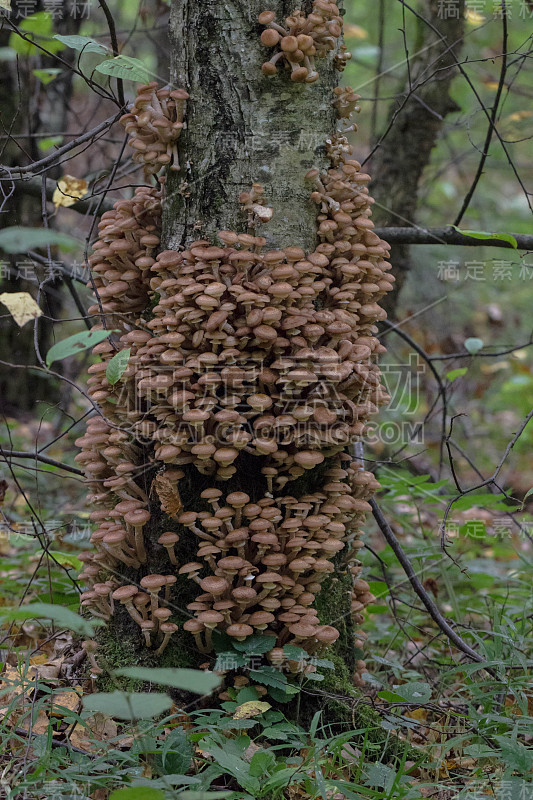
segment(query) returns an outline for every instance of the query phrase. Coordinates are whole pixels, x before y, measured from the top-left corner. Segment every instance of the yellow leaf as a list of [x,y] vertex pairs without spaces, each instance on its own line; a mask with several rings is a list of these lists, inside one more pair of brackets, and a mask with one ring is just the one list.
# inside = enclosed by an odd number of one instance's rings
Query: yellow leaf
[[75,177],[70,175],[64,175],[58,182],[57,187],[54,192],[52,200],[56,208],[61,207],[68,207],[72,205],[88,193],[88,186],[87,181]]
[[349,23],[345,23],[343,27],[345,38],[351,38],[364,39],[368,37],[368,32],[363,28],[357,25]]
[[79,705],[81,693],[82,695],[81,689],[72,689],[72,690],[54,695],[53,696],[53,705],[50,711],[50,716],[64,716],[67,709],[74,712]]
[[408,712],[404,715],[410,718],[417,720],[421,722],[427,722],[427,710],[423,708],[416,708],[418,709],[413,709]]
[[42,312],[35,300],[26,292],[17,292],[13,293],[4,293],[0,294],[0,302],[7,307],[17,324],[21,327],[31,320],[41,316]]
[[474,25],[478,25],[482,24],[485,20],[485,16],[482,14],[472,9],[467,8],[465,12],[465,17],[467,22]]
[[262,714],[272,707],[269,703],[257,701],[249,701],[237,707],[232,719],[247,719]]
[[44,664],[48,662],[49,657],[48,655],[43,653],[33,657],[30,660],[30,664],[31,666]]

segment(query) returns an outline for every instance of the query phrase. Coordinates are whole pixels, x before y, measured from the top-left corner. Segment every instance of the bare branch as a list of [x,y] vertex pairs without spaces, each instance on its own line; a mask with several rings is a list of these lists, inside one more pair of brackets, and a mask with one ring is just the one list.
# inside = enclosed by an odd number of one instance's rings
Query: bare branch
[[[451,227],[433,228],[418,227],[375,227],[374,232],[391,244],[444,245],[455,245],[473,247],[480,247],[478,246],[514,249],[512,244],[507,241],[499,239],[481,239],[465,236]],[[533,234],[511,234],[516,240],[518,250],[533,251]]]

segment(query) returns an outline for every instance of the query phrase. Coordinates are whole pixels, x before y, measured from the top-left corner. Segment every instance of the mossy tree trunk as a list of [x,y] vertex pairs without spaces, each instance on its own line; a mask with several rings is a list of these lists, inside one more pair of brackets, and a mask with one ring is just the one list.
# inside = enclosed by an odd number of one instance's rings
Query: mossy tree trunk
[[[256,19],[267,6],[282,21],[294,9],[294,1],[236,0],[199,3],[193,0],[172,0],[170,30],[172,59],[171,76],[172,88],[184,88],[190,93],[186,116],[187,127],[179,139],[180,172],[167,175],[162,247],[181,250],[202,237],[216,244],[216,232],[223,229],[263,236],[267,238],[267,248],[301,247],[309,253],[317,245],[317,205],[309,199],[312,189],[303,176],[314,166],[325,172],[330,165],[326,155],[325,140],[335,132],[336,120],[332,92],[340,77],[330,58],[318,60],[319,80],[312,84],[292,83],[287,71],[267,79],[260,67],[273,53],[259,42],[263,28]],[[164,666],[191,666],[207,661],[196,649],[192,636],[180,628],[159,660],[151,651],[141,647],[137,625],[119,608],[101,636],[103,658],[112,666],[143,663]],[[322,623],[335,625],[341,632],[336,648],[338,690],[347,690],[358,654],[353,647],[353,625],[349,614],[351,580],[339,558],[337,572],[325,582],[318,608]],[[263,459],[251,456],[240,462],[240,467],[232,480],[222,482],[200,475],[192,465],[184,468],[186,474],[178,486],[185,510],[200,511],[209,508],[199,493],[214,485],[225,493],[239,490],[247,492],[254,502],[264,496],[268,486],[261,472]],[[162,513],[155,497],[150,506],[152,518],[144,531],[148,557],[144,574],[167,571],[160,562],[162,548],[154,543],[163,530],[175,530],[180,534],[177,558],[180,564],[195,558],[190,532]],[[249,229],[247,215],[240,210],[239,193],[249,191],[254,181],[264,186],[267,205],[274,209],[273,219],[261,228]],[[198,590],[193,582],[182,581],[184,587],[172,599],[173,619],[181,623],[189,617],[185,605],[195,599]],[[319,489],[323,469],[314,469],[290,485],[290,493],[297,497]],[[144,489],[149,495],[153,474],[146,473]],[[305,2],[302,9],[309,13],[313,2]]]

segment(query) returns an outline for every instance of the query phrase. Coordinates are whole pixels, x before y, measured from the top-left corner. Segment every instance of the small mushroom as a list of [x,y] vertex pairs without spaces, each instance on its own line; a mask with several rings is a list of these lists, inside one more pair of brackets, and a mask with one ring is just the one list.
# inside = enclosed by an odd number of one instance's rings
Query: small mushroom
[[171,564],[176,565],[178,564],[175,553],[174,548],[175,544],[179,541],[179,536],[174,532],[169,531],[162,534],[158,539],[158,543],[162,545],[167,551],[169,559]]
[[170,622],[164,622],[160,624],[160,630],[164,635],[163,639],[155,654],[157,656],[161,655],[167,646],[170,639],[173,634],[177,631],[179,626],[177,624]]

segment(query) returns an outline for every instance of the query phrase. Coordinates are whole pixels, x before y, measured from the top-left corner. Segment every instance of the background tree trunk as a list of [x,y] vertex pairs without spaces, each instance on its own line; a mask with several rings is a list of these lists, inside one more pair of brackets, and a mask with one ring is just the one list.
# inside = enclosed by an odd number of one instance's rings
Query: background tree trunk
[[[460,110],[450,94],[451,83],[457,72],[456,60],[460,52],[464,30],[464,0],[460,0],[458,7],[443,14],[438,0],[425,0],[420,14],[431,23],[418,19],[419,33],[414,55],[410,60],[409,76],[403,91],[391,105],[382,136],[394,119],[394,125],[377,150],[367,166],[372,177],[371,192],[374,199],[373,220],[377,226],[402,227],[415,224],[418,201],[418,188],[447,115]],[[405,245],[394,245],[391,250],[391,260],[396,281],[394,290],[384,298],[383,305],[392,317],[402,287],[406,279],[410,261],[410,247]]]
[[[6,70],[0,86],[0,133],[6,137],[0,148],[0,161],[7,166],[24,165],[43,156],[38,144],[39,139],[32,135],[46,131],[51,137],[57,131],[67,131],[73,85],[73,74],[68,70],[46,91],[36,89],[37,79],[32,73],[35,67],[50,67],[55,63],[35,50],[30,58],[4,63]],[[30,380],[26,369],[13,370],[0,364],[0,411],[10,414],[31,411],[38,402],[52,405],[61,400],[61,385],[34,369]],[[38,364],[34,346],[34,332],[32,323],[19,329],[8,315],[0,321],[0,360],[30,367]],[[28,259],[18,255],[4,256],[0,250],[0,292],[27,291],[35,297],[38,283],[46,277],[46,270]],[[28,195],[15,183],[13,195],[6,201],[0,218],[4,226],[22,225],[39,228],[42,224],[41,200]],[[60,317],[63,301],[61,280],[55,279],[46,284],[41,303],[45,316],[52,318]],[[62,34],[76,34],[82,23],[81,17],[70,15],[67,0],[63,0],[63,17],[57,22],[57,31]],[[41,354],[45,354],[53,343],[53,324],[51,319],[40,318],[38,332],[38,341]],[[19,23],[26,13],[16,0],[12,4],[12,19]],[[7,46],[12,29],[6,24],[0,32],[0,46]],[[57,179],[62,175],[60,165],[51,168],[48,176]],[[74,63],[76,59],[75,51],[66,50],[61,57]],[[5,180],[3,187],[5,194],[10,193],[12,186]],[[32,13],[42,11],[42,3],[35,3]],[[17,137],[19,145],[8,136]]]

